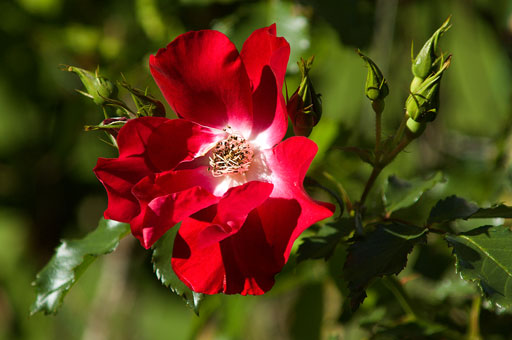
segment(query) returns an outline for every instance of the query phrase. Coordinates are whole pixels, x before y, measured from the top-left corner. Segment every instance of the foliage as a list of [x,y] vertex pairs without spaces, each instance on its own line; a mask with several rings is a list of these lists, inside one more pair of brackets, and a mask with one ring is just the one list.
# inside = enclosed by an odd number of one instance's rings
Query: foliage
[[[509,24],[512,10],[509,0],[477,1],[448,0],[396,2],[388,1],[287,1],[191,0],[174,1],[136,0],[132,6],[118,0],[101,2],[49,0],[37,1],[22,0],[0,4],[0,29],[4,43],[0,81],[0,310],[0,339],[52,339],[56,338],[135,339],[201,338],[388,339],[508,339],[510,326],[509,293],[505,288],[510,262],[509,220],[512,216],[510,156],[512,72]],[[213,27],[227,33],[239,46],[252,30],[277,21],[279,35],[287,37],[292,47],[287,85],[290,96],[299,84],[297,59],[316,55],[310,75],[316,91],[322,94],[322,118],[310,136],[320,147],[309,175],[344,198],[345,210],[342,219],[327,221],[307,230],[293,247],[292,260],[278,276],[272,292],[260,297],[208,296],[201,303],[198,317],[174,294],[154,280],[150,260],[162,280],[170,252],[171,235],[162,247],[147,253],[138,245],[120,258],[114,258],[121,249],[92,263],[69,292],[57,316],[49,318],[39,313],[26,317],[35,295],[27,293],[32,280],[50,258],[59,238],[83,237],[98,220],[107,204],[104,193],[91,171],[98,157],[115,157],[116,150],[98,140],[102,132],[80,133],[83,126],[106,130],[98,123],[105,117],[92,101],[77,95],[72,89],[84,90],[77,76],[59,70],[60,64],[73,65],[94,72],[99,64],[102,77],[125,80],[143,93],[120,89],[117,99],[128,104],[113,111],[121,117],[162,109],[152,99],[164,102],[157,92],[147,69],[147,57],[182,32]],[[357,205],[375,164],[375,112],[365,99],[366,68],[354,49],[361,49],[381,70],[390,89],[381,118],[380,161],[388,147],[401,141],[390,139],[400,125],[411,82],[411,40],[415,58],[425,42],[450,14],[453,26],[439,38],[440,49],[454,55],[443,77],[435,123],[428,123],[421,136],[412,141],[382,169],[361,205]],[[105,294],[105,272],[123,265],[129,269],[112,292],[123,292],[116,305],[94,301]],[[367,297],[355,312],[350,309],[347,274],[361,274],[356,281]],[[375,255],[372,266],[365,265],[371,258],[357,257],[366,271],[358,272],[353,265],[344,270],[346,254],[360,254],[364,248]],[[408,240],[385,228],[403,224],[421,229],[422,235]],[[388,267],[370,241],[385,238],[382,250],[400,260]],[[409,105],[422,104],[415,91]],[[325,192],[311,192],[320,200],[327,200]],[[107,122],[107,128],[120,127],[123,123]]]
[[56,249],[55,254],[45,267],[37,274],[36,279],[33,284],[35,286],[37,295],[34,303],[31,308],[31,314],[42,311],[46,314],[53,313],[55,314],[62,303],[64,297],[86,269],[97,257],[114,251],[117,247],[121,238],[127,234],[129,230],[129,225],[109,220],[101,219],[97,229],[82,239],[78,240],[63,240],[60,246]]

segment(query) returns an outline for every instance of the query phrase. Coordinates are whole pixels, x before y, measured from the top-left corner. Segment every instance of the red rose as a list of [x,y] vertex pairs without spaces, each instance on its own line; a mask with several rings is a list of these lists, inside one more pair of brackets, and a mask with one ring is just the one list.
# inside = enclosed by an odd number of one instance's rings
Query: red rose
[[151,72],[167,101],[180,118],[171,120],[157,117],[148,117],[131,120],[120,131],[118,137],[119,157],[115,159],[99,159],[94,172],[107,190],[109,200],[105,218],[131,223],[132,234],[148,249],[171,227],[182,221],[174,246],[172,266],[178,277],[194,291],[209,294],[220,293],[261,294],[272,288],[275,274],[279,272],[287,260],[294,240],[313,223],[332,215],[334,208],[331,204],[313,201],[304,190],[302,183],[308,168],[317,151],[317,145],[305,137],[293,137],[281,142],[287,128],[286,108],[282,88],[289,55],[289,45],[284,38],[277,37],[275,25],[255,31],[245,43],[240,54],[224,34],[209,30],[191,32],[181,35],[150,59]]

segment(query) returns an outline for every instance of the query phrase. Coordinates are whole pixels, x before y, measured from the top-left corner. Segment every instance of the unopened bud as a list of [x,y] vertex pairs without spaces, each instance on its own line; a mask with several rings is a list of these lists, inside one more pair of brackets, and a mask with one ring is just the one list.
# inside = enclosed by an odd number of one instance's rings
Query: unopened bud
[[116,85],[106,78],[99,76],[98,69],[93,73],[84,69],[72,66],[67,66],[64,70],[77,74],[85,87],[86,91],[76,90],[80,93],[92,99],[98,105],[103,105],[107,103],[107,99],[114,99],[117,97],[118,89]]
[[[439,58],[438,45],[439,38],[451,27],[450,22],[451,17],[449,17],[441,26],[430,38],[424,45],[416,57],[412,57],[412,72],[414,76],[423,79],[427,78],[427,76],[435,71],[435,65],[438,58]],[[412,49],[411,52],[412,55]]]
[[381,100],[385,98],[389,93],[389,88],[387,82],[382,73],[378,67],[371,59],[360,52],[360,50],[356,51],[359,55],[364,61],[368,70],[367,75],[365,86],[365,93],[368,98],[372,101]]
[[445,62],[442,64],[439,70],[425,79],[421,84],[417,84],[415,91],[410,94],[406,101],[406,107],[407,113],[415,122],[424,123],[432,121],[436,118],[439,107],[439,91],[441,79],[444,72],[450,65],[451,57],[450,55]]
[[301,81],[299,86],[287,103],[287,111],[292,123],[295,135],[304,136],[309,136],[314,126],[318,124],[322,114],[322,108],[320,95],[315,92],[313,85],[309,76],[309,72],[312,67],[314,56],[306,60],[301,59],[298,64],[301,75]]

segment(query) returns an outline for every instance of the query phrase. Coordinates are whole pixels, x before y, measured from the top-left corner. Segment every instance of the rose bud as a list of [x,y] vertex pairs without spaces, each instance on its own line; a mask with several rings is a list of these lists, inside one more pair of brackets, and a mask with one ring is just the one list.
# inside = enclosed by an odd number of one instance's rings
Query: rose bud
[[300,136],[309,136],[314,126],[318,124],[322,114],[321,95],[315,92],[313,85],[309,76],[309,72],[312,67],[314,57],[312,57],[307,60],[301,59],[298,64],[301,75],[301,81],[299,86],[287,103],[287,111],[292,123],[295,135]]
[[[438,58],[438,42],[440,37],[451,27],[450,22],[451,17],[449,17],[442,25],[430,38],[424,45],[420,51],[417,56],[412,58],[412,72],[414,76],[421,79],[425,79],[431,73],[435,72],[435,65]],[[412,87],[410,91],[415,91]]]
[[439,89],[442,76],[445,70],[450,66],[451,56],[449,56],[436,73],[429,76],[420,84],[416,90],[410,94],[406,101],[406,107],[407,113],[415,122],[423,123],[433,121],[436,117],[439,107]]
[[382,73],[378,67],[371,59],[360,52],[360,50],[356,51],[359,55],[364,61],[368,70],[367,77],[365,85],[365,94],[372,102],[378,100],[383,100],[389,93],[389,88],[387,82]]
[[118,90],[117,86],[108,79],[103,77],[99,76],[99,68],[93,73],[84,69],[72,66],[69,66],[65,69],[69,72],[73,72],[78,75],[86,89],[86,91],[76,90],[81,94],[92,99],[98,105],[102,105],[106,104],[106,99],[115,99],[117,96]]

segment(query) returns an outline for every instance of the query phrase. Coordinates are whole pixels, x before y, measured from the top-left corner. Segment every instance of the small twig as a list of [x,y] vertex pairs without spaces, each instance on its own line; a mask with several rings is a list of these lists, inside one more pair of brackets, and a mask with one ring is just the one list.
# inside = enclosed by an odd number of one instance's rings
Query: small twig
[[377,111],[376,114],[376,133],[375,152],[375,161],[378,163],[380,159],[380,149],[381,137],[382,131],[381,133],[382,127],[382,112]]
[[393,142],[392,145],[397,145],[402,138],[406,125],[408,118],[409,118],[408,115],[404,114],[401,122],[393,138]]
[[395,157],[404,149],[405,149],[413,139],[411,139],[406,136],[390,153],[386,155],[385,159],[383,161],[384,166],[385,166],[392,162]]
[[361,197],[359,201],[359,206],[363,205],[376,179],[382,170],[383,169],[379,166],[375,165],[369,178],[366,184],[363,192]]

